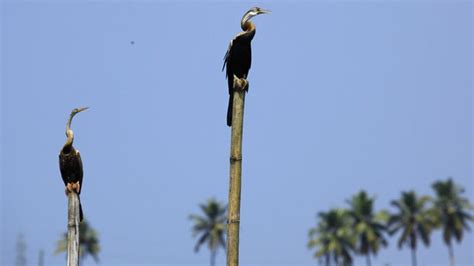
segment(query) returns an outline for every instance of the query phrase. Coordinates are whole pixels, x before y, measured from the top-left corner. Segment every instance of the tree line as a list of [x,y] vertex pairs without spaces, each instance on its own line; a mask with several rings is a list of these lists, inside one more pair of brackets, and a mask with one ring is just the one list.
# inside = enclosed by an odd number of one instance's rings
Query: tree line
[[[376,198],[363,190],[357,193],[347,200],[345,208],[334,208],[317,213],[317,225],[309,230],[308,248],[315,250],[314,255],[320,265],[330,266],[331,265],[340,266],[353,265],[354,256],[366,256],[366,265],[371,266],[371,258],[377,255],[382,248],[388,247],[388,238],[398,234],[396,241],[398,248],[408,247],[411,252],[412,265],[417,266],[416,252],[420,242],[425,246],[429,246],[431,241],[431,234],[436,230],[442,230],[442,239],[448,250],[450,266],[455,266],[455,259],[453,247],[454,242],[460,243],[465,233],[470,230],[469,222],[474,221],[473,211],[474,207],[464,195],[465,189],[449,178],[445,180],[436,181],[432,185],[434,195],[419,195],[414,191],[402,191],[399,198],[390,202],[393,209],[376,211],[374,205]],[[210,265],[214,266],[217,253],[220,248],[225,249],[226,244],[225,237],[226,233],[227,205],[212,198],[206,202],[199,205],[200,214],[193,214],[188,217],[193,221],[192,230],[193,236],[199,237],[193,251],[198,252],[202,245],[206,245],[210,251]],[[80,256],[84,258],[90,255],[97,263],[100,247],[97,233],[85,219],[81,224],[80,249]],[[17,255],[16,265],[26,265],[26,260],[22,251],[25,246],[20,236],[17,246]],[[60,254],[67,251],[67,232],[58,241],[55,254]]]
[[[453,242],[461,243],[464,233],[470,230],[469,222],[474,221],[472,211],[474,207],[464,195],[465,189],[449,179],[437,181],[431,185],[435,196],[425,195],[419,195],[413,190],[401,192],[400,198],[391,201],[392,210],[385,210],[376,211],[374,207],[375,197],[362,190],[346,201],[346,207],[331,209],[317,213],[317,225],[309,230],[308,248],[316,250],[314,255],[320,265],[353,266],[354,256],[366,256],[366,265],[371,266],[371,257],[375,256],[383,248],[388,246],[388,238],[397,236],[397,244],[398,248],[408,247],[411,251],[412,266],[417,266],[416,251],[420,242],[426,246],[430,246],[431,234],[436,230],[442,230],[442,238],[448,250],[450,266],[455,266]],[[225,248],[226,205],[210,198],[206,203],[199,204],[202,214],[193,214],[189,216],[193,222],[192,231],[194,236],[198,238],[195,248],[196,253],[201,245],[206,245],[211,252],[210,265],[214,266],[216,254],[219,248]]]
[[346,201],[348,207],[331,209],[327,211],[318,213],[316,227],[310,229],[308,247],[315,250],[315,256],[322,265],[344,265],[353,265],[353,256],[366,256],[367,266],[371,266],[371,256],[375,256],[381,249],[388,246],[387,238],[398,234],[397,243],[398,248],[408,247],[411,251],[412,266],[417,266],[416,251],[420,242],[426,246],[430,246],[431,234],[436,230],[442,230],[443,240],[448,250],[450,265],[455,266],[453,247],[453,241],[460,243],[465,232],[470,230],[469,223],[474,220],[473,215],[469,212],[474,209],[467,198],[463,197],[464,189],[449,178],[444,181],[436,181],[431,185],[435,196],[423,195],[418,195],[414,190],[401,192],[400,198],[389,202],[394,210],[383,210],[376,212],[374,208],[375,197],[369,196],[367,192],[362,190]]

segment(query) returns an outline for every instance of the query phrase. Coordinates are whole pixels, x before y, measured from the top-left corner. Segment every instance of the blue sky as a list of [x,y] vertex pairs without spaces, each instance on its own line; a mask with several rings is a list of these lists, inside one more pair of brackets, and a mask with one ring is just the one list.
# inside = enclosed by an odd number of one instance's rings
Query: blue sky
[[[72,107],[91,106],[89,110],[77,116],[73,124],[76,146],[82,153],[85,175],[81,197],[85,215],[101,235],[101,265],[208,265],[209,252],[194,253],[188,214],[198,212],[198,204],[211,197],[226,201],[228,189],[230,131],[225,122],[227,95],[225,76],[221,68],[229,40],[240,31],[239,23],[244,11],[255,5],[273,10],[272,14],[255,18],[257,33],[253,42],[253,62],[249,77],[250,86],[245,113],[240,252],[241,265],[315,265],[311,250],[306,249],[308,229],[315,225],[316,212],[345,206],[345,200],[362,188],[377,197],[376,209],[386,208],[405,189],[430,194],[433,181],[450,177],[467,189],[467,196],[474,201],[474,187],[472,167],[473,3],[469,1],[328,1],[303,2],[275,1],[225,3],[218,1],[160,1],[114,2],[2,1],[1,6],[1,175],[0,264],[10,266],[14,263],[16,236],[22,232],[27,242],[28,261],[34,266],[40,249],[45,249],[45,265],[63,265],[64,257],[52,255],[57,240],[66,228],[67,201],[58,168],[58,153],[65,140],[65,124]],[[419,265],[448,265],[448,253],[437,232],[429,249],[421,247],[418,253]],[[409,249],[398,250],[393,240],[390,246],[379,254],[374,265],[410,265]],[[455,250],[457,265],[473,265],[474,238],[471,232]],[[218,257],[218,265],[225,263],[222,251]],[[365,258],[357,258],[356,265],[365,265]],[[95,265],[88,258],[83,265]]]

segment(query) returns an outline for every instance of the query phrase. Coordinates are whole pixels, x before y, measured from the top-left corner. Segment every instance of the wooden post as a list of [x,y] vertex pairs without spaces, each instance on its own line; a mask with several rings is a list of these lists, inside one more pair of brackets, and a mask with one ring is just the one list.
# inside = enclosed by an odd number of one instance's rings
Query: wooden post
[[73,191],[68,194],[68,229],[67,262],[67,266],[79,266],[79,224],[80,220],[79,216],[79,199],[77,194]]
[[244,79],[239,79],[234,76],[234,81],[233,85],[234,89],[233,102],[233,109],[231,135],[230,170],[230,175],[228,220],[227,223],[227,266],[238,266],[239,250],[239,236],[240,214],[241,182],[242,152],[243,119],[244,113],[245,93],[249,83]]

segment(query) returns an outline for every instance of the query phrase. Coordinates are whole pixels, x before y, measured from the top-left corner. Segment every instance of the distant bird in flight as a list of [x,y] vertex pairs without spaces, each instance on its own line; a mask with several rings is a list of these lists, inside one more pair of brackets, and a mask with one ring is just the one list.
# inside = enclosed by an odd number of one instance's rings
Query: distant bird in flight
[[235,38],[231,40],[227,51],[224,58],[224,64],[222,70],[226,67],[226,76],[228,81],[229,99],[227,114],[227,125],[230,127],[232,123],[233,95],[233,85],[234,75],[240,79],[246,79],[251,65],[251,43],[256,31],[256,26],[249,20],[253,17],[262,14],[270,13],[270,11],[262,9],[258,7],[253,7],[245,13],[241,21],[241,27],[243,31],[237,34]]
[[[73,109],[68,120],[66,128],[66,132],[67,140],[60,152],[59,157],[59,162],[61,175],[63,180],[66,187],[65,191],[66,195],[74,191],[79,195],[81,191],[82,182],[83,178],[83,167],[81,157],[79,151],[73,147],[74,135],[73,131],[71,129],[71,123],[74,116],[78,113],[88,109],[88,107],[83,108],[77,108]],[[79,198],[80,217],[80,221],[84,220],[83,219],[83,213]]]

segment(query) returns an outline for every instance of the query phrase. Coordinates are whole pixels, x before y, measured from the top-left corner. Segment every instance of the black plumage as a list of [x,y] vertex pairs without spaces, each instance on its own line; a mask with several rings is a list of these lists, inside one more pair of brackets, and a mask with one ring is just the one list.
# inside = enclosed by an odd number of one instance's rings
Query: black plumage
[[79,195],[81,191],[83,178],[83,166],[81,157],[80,152],[73,147],[74,135],[73,131],[71,129],[71,123],[74,116],[78,113],[88,108],[77,108],[72,111],[69,119],[67,124],[66,131],[67,140],[60,152],[59,157],[59,162],[62,179],[66,187],[66,194],[74,191],[78,194],[79,200],[80,216],[80,220],[83,221],[83,213]]
[[260,14],[264,14],[270,12],[257,7],[254,7],[245,13],[241,21],[241,27],[243,31],[238,34],[230,43],[224,59],[223,69],[226,68],[226,77],[228,82],[229,100],[227,114],[227,126],[232,126],[233,92],[233,84],[234,76],[240,79],[247,79],[248,73],[251,66],[252,57],[251,48],[251,42],[255,35],[256,31],[256,26],[249,20],[253,17]]

